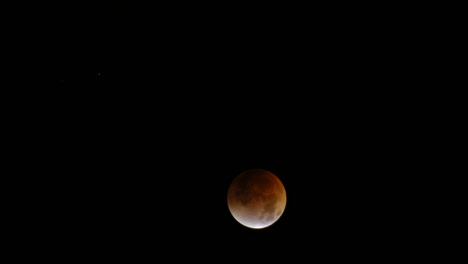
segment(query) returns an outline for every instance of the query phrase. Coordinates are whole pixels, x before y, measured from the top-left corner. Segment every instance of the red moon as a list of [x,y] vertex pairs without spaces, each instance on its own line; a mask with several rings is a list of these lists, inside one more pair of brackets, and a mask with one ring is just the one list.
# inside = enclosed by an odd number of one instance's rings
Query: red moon
[[271,172],[263,169],[252,169],[243,172],[234,179],[229,187],[228,191],[227,200],[229,209],[234,218],[241,224],[247,227],[257,229],[268,227],[277,221],[284,212],[286,204],[286,192],[282,183],[278,177]]

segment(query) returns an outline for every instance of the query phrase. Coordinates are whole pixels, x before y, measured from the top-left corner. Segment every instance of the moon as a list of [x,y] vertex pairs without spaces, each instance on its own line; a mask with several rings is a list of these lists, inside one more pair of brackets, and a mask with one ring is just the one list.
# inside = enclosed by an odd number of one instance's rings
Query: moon
[[271,172],[263,169],[251,169],[243,172],[236,176],[229,187],[227,197],[228,207],[233,217],[241,224],[247,227],[255,229],[259,229],[267,227],[276,222],[282,215],[286,206],[286,192],[283,184],[277,176]]

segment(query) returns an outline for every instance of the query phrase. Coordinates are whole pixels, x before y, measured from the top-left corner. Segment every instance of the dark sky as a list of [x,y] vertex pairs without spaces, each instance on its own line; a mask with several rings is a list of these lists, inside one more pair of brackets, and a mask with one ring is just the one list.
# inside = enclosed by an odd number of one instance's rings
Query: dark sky
[[[95,248],[98,253],[138,255],[145,258],[175,250],[182,256],[189,254],[195,258],[216,259],[218,253],[224,258],[244,259],[246,253],[258,260],[273,260],[286,254],[314,259],[341,259],[352,254],[383,254],[412,240],[418,227],[411,219],[418,205],[405,201],[419,183],[414,174],[419,159],[412,154],[415,147],[405,145],[403,133],[383,122],[387,114],[370,107],[380,102],[368,102],[363,106],[360,97],[349,91],[341,93],[319,77],[307,77],[310,88],[298,89],[256,76],[239,77],[240,87],[219,85],[207,87],[203,84],[208,75],[196,81],[183,81],[181,86],[166,87],[166,82],[159,83],[157,75],[123,83],[114,79],[113,70],[104,68],[100,75],[67,79],[58,86],[68,89],[61,97],[66,99],[50,110],[54,119],[41,122],[41,126],[53,126],[52,133],[46,128],[46,153],[41,153],[54,168],[47,181],[45,209],[38,212],[46,219],[53,215],[52,225],[60,230],[57,235],[63,239],[75,238],[78,245]],[[236,175],[250,168],[262,168],[274,172],[285,184],[288,202],[283,216],[271,227],[261,230],[250,230],[237,223],[228,211],[226,197],[229,184]],[[265,85],[251,85],[254,81]]]
[[[412,191],[422,183],[416,172],[425,161],[417,154],[423,145],[419,134],[410,129],[417,122],[407,110],[414,95],[396,88],[394,84],[403,81],[394,75],[395,66],[387,60],[393,55],[382,46],[368,44],[380,36],[357,32],[353,26],[321,16],[305,26],[306,17],[289,15],[283,20],[227,20],[223,23],[164,20],[133,14],[130,20],[100,21],[98,29],[66,35],[46,78],[54,88],[42,92],[45,111],[37,113],[38,149],[47,149],[37,154],[47,160],[36,165],[49,172],[35,183],[45,186],[32,206],[41,221],[51,231],[48,235],[54,241],[72,241],[70,247],[62,246],[64,251],[115,257],[157,259],[168,254],[174,259],[188,257],[194,260],[244,260],[248,254],[255,260],[273,260],[286,256],[300,260],[329,260],[381,256],[393,251],[404,252],[420,233],[420,223],[413,217],[418,210],[418,197],[412,197]],[[288,202],[283,216],[271,227],[261,230],[250,230],[237,223],[229,213],[226,200],[228,186],[236,175],[250,168],[264,168],[276,174],[285,184]]]

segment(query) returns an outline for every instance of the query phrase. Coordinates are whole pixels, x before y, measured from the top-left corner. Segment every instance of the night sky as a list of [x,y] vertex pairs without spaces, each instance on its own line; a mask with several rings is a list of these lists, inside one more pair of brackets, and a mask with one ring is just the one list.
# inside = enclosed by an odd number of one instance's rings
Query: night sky
[[[410,129],[416,123],[407,110],[414,95],[394,87],[403,80],[395,78],[392,70],[397,66],[390,63],[380,64],[393,55],[376,45],[366,46],[372,39],[345,23],[317,18],[305,26],[306,17],[289,15],[286,20],[229,20],[223,23],[165,20],[132,14],[132,23],[116,19],[116,26],[104,19],[95,30],[79,32],[79,45],[65,36],[46,78],[52,88],[43,91],[45,110],[37,113],[37,153],[47,162],[38,162],[38,168],[47,172],[33,183],[44,187],[32,205],[42,231],[61,252],[83,256],[97,255],[101,259],[158,259],[169,254],[171,260],[244,260],[249,255],[253,260],[270,261],[286,256],[292,260],[313,261],[343,260],[357,257],[370,259],[410,249],[412,241],[421,235],[419,222],[413,217],[418,211],[418,197],[412,197],[412,190],[421,184],[417,169],[425,161],[417,154],[423,146],[421,138]],[[287,204],[283,216],[269,228],[258,230],[248,229],[235,221],[227,207],[227,191],[232,178],[251,167],[272,171],[284,184],[287,194]]]

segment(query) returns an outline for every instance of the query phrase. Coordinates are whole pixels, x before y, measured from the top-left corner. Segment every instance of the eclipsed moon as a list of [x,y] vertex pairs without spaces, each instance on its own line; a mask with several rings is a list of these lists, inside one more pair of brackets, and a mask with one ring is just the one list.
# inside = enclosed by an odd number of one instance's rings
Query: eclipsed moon
[[282,183],[278,177],[271,172],[263,169],[252,169],[243,172],[234,179],[229,187],[228,191],[227,200],[229,209],[234,218],[241,224],[247,227],[257,229],[268,227],[277,221],[284,212],[286,204],[286,192]]

